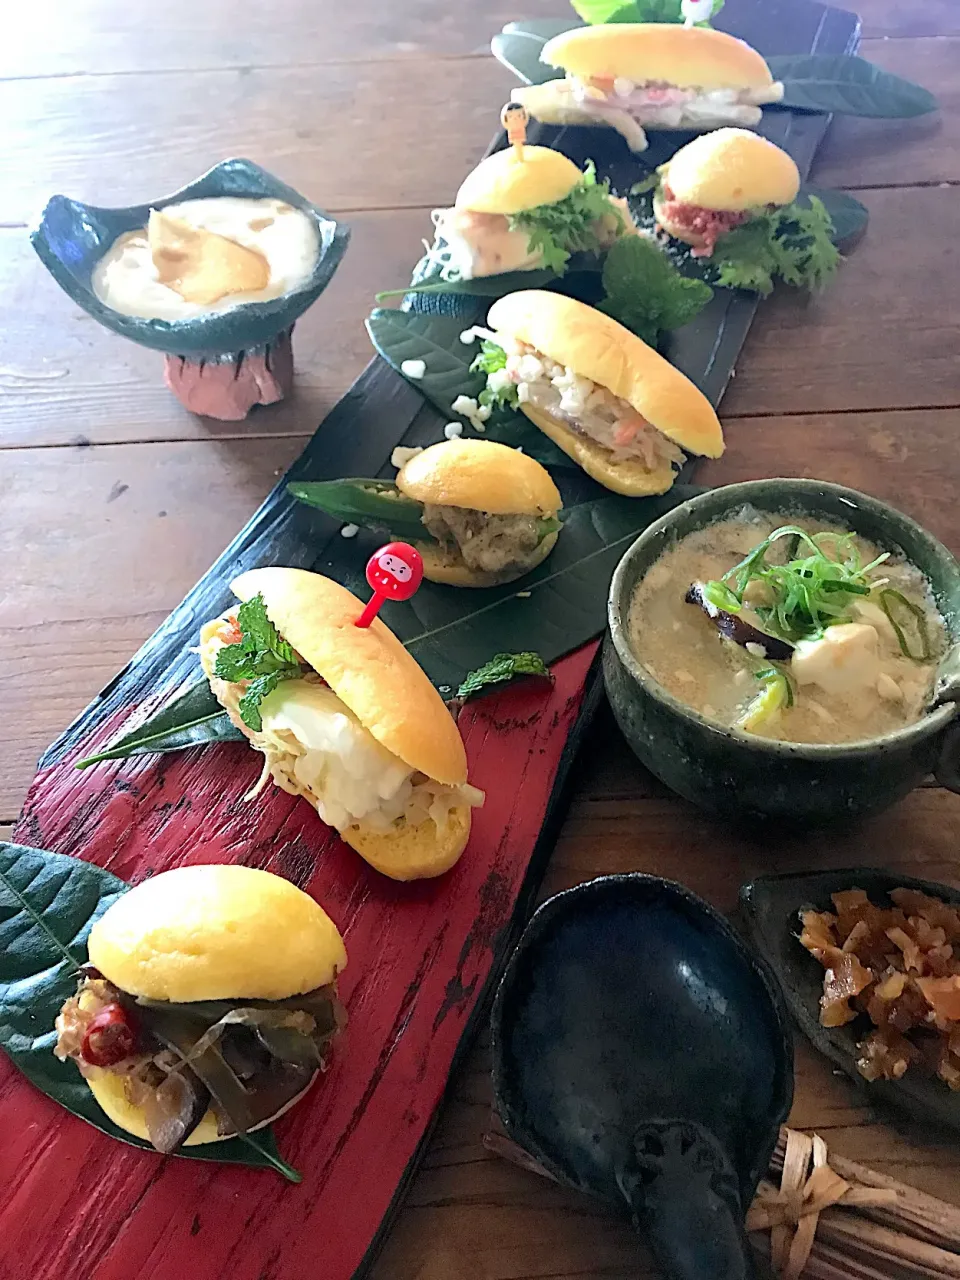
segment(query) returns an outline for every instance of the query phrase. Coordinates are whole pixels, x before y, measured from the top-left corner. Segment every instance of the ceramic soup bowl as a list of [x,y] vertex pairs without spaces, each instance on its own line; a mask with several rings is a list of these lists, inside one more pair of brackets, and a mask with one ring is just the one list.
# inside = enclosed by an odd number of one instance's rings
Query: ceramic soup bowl
[[[892,805],[932,773],[947,788],[960,792],[960,730],[955,699],[960,696],[960,566],[948,550],[914,521],[878,500],[841,486],[805,479],[768,479],[732,485],[701,493],[649,526],[625,554],[612,579],[603,662],[607,694],[625,738],[641,761],[674,791],[707,810],[724,815],[818,823],[876,813]],[[842,745],[812,745],[776,741],[720,726],[669,694],[633,654],[626,621],[634,588],[661,554],[689,534],[734,514],[747,505],[785,520],[806,516],[827,520],[856,532],[885,550],[899,551],[926,575],[947,626],[948,646],[939,668],[930,708],[917,722],[885,735]]]

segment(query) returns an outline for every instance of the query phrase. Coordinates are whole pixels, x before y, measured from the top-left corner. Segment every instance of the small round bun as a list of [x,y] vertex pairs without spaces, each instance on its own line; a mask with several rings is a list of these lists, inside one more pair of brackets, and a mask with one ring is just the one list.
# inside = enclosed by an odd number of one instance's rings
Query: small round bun
[[346,964],[346,951],[338,930],[317,902],[286,879],[251,867],[216,864],[184,866],[147,879],[119,898],[92,928],[88,945],[89,960],[109,981],[130,995],[177,1002],[228,999],[280,1000],[332,983]]
[[525,576],[545,560],[555,547],[559,534],[559,530],[543,538],[525,566],[511,573],[494,573],[469,568],[457,553],[449,551],[435,543],[418,543],[417,547],[422,556],[425,578],[438,584],[469,588],[487,588],[506,584]]
[[438,443],[413,456],[400,470],[396,478],[397,488],[407,496],[422,503],[473,509],[493,515],[553,515],[560,509],[562,501],[558,490],[546,469],[537,461],[516,449],[491,440],[455,439]]
[[611,491],[632,497],[651,496],[663,493],[672,487],[677,474],[669,462],[665,461],[653,471],[646,469],[640,461],[635,459],[617,460],[611,451],[585,436],[574,431],[564,423],[543,411],[524,404],[521,409],[529,419],[592,478]]
[[392,879],[401,881],[436,877],[443,874],[455,864],[465,849],[471,829],[471,810],[467,805],[451,809],[444,827],[438,827],[431,818],[415,826],[406,824],[386,832],[376,831],[362,825],[352,826],[341,833],[343,839],[378,871]]
[[522,161],[512,146],[487,157],[464,179],[455,199],[455,207],[481,213],[512,215],[544,205],[553,204],[565,198],[582,179],[583,174],[571,160],[559,152],[540,146],[524,145]]
[[673,23],[616,23],[582,27],[558,35],[544,45],[540,60],[580,78],[627,78],[637,83],[664,82],[681,87],[749,89],[763,89],[774,85],[773,77],[763,57],[749,45],[724,32],[708,28],[686,27]]
[[769,205],[786,206],[796,199],[800,186],[800,173],[793,159],[778,146],[752,131],[738,128],[723,128],[702,135],[678,150],[662,171],[663,179],[675,199],[683,203],[718,211],[737,212]]
[[583,303],[555,292],[525,289],[498,299],[488,311],[488,327],[529,345],[622,398],[661,433],[682,448],[707,457],[720,457],[724,446],[721,426],[711,403],[689,379],[634,334],[608,316]]
[[295,568],[268,567],[247,571],[230,585],[241,601],[262,594],[267,615],[287,642],[303,657],[380,743],[409,766],[442,783],[458,786],[467,780],[467,762],[463,743],[453,718],[423,670],[379,617],[367,629],[354,626],[365,605],[346,588],[318,574]]
[[[86,1066],[84,1079],[100,1108],[115,1125],[145,1142],[150,1142],[145,1116],[142,1108],[131,1103],[126,1095],[122,1077],[114,1072]],[[184,1146],[199,1146],[226,1140],[237,1135],[233,1133],[219,1134],[216,1114],[210,1109],[204,1115],[197,1126],[184,1142]],[[252,1128],[253,1133],[271,1124],[299,1101],[312,1086],[320,1073],[316,1072],[305,1089],[291,1099],[272,1116]]]

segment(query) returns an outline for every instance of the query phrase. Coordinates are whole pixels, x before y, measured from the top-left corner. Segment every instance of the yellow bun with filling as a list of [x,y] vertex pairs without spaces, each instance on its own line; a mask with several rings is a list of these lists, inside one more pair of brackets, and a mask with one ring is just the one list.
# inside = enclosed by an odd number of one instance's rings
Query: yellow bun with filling
[[558,489],[546,469],[537,461],[517,449],[492,441],[468,439],[456,439],[435,444],[410,458],[396,476],[397,488],[407,496],[421,503],[473,509],[493,515],[554,515],[563,504]]
[[711,210],[736,212],[768,205],[786,206],[796,199],[800,186],[799,170],[791,157],[775,144],[751,131],[739,128],[723,128],[700,136],[678,150],[661,171],[663,180],[676,200]]
[[446,822],[440,828],[431,818],[415,826],[406,823],[401,827],[388,832],[374,831],[361,825],[353,826],[341,832],[342,838],[379,872],[395,880],[409,880],[441,876],[456,863],[467,844],[471,827],[471,812],[468,806],[459,806],[450,810]]
[[[127,1098],[122,1077],[114,1072],[93,1067],[85,1066],[84,1079],[99,1106],[114,1124],[145,1142],[150,1143],[144,1112]],[[211,1108],[204,1115],[197,1126],[184,1142],[183,1146],[197,1146],[230,1139],[233,1134],[219,1135],[217,1117]],[[270,1117],[254,1127],[251,1132],[266,1127],[297,1103],[313,1085],[320,1072],[316,1072],[305,1088]]]
[[672,487],[677,475],[669,461],[663,461],[652,471],[646,468],[641,461],[634,459],[617,459],[609,449],[573,430],[560,420],[543,411],[528,405],[521,405],[521,409],[530,420],[593,479],[612,491],[633,497],[649,496],[664,493]]
[[763,57],[748,44],[724,32],[707,28],[689,28],[673,23],[625,23],[582,27],[561,34],[545,43],[540,60],[579,78],[625,78],[640,84],[653,81],[684,87],[759,89],[774,85],[773,77]]
[[337,928],[316,901],[286,879],[258,869],[235,865],[191,865],[165,872],[144,881],[120,897],[91,929],[88,946],[89,960],[109,981],[130,995],[177,1002],[225,999],[281,1000],[332,983],[346,964],[346,950]]
[[543,562],[554,548],[559,534],[555,532],[544,537],[525,565],[512,573],[495,573],[470,568],[453,552],[448,553],[436,543],[416,543],[423,560],[425,578],[437,583],[465,588],[487,588],[508,583],[526,575]]
[[[623,135],[632,151],[639,153],[645,150],[648,144],[644,129],[625,111],[608,115],[602,118],[585,111],[577,98],[572,81],[560,78],[548,81],[542,84],[525,86],[515,90],[512,97],[524,106],[533,118],[544,123],[560,126],[613,127]],[[592,96],[603,98],[601,91],[594,91]]]
[[[724,447],[721,425],[713,408],[700,389],[645,342],[610,317],[574,299],[549,291],[523,290],[498,299],[489,310],[487,324],[492,329],[525,343],[625,400],[658,431],[684,449],[709,457],[720,457]],[[545,415],[522,406],[527,415],[589,473],[595,475],[564,440],[575,434],[552,417],[550,431],[544,424]],[[602,458],[610,459],[610,451],[577,436],[574,442],[586,457],[599,450]],[[615,487],[618,492],[663,492],[658,490]],[[639,468],[638,462],[616,463],[617,470]]]
[[553,204],[565,198],[584,176],[574,163],[563,154],[545,147],[524,145],[522,161],[517,155],[514,148],[510,147],[485,158],[464,180],[455,199],[455,208],[482,213],[512,215],[544,205]]
[[466,752],[455,722],[423,670],[384,623],[377,618],[365,629],[354,626],[365,605],[346,589],[321,575],[297,568],[266,567],[247,571],[230,584],[236,596],[245,601],[262,594],[266,613],[286,641],[305,659],[378,742],[412,768],[439,782],[455,786],[467,781]]

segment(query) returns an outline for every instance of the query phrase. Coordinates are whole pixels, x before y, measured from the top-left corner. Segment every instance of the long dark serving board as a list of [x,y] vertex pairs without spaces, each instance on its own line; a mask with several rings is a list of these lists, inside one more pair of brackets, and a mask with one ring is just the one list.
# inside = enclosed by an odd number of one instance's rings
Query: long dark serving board
[[[161,757],[141,757],[77,773],[72,762],[116,734],[134,707],[150,706],[197,673],[190,650],[202,622],[228,605],[230,579],[245,568],[270,562],[344,572],[346,544],[332,522],[291,502],[284,489],[288,480],[384,473],[394,445],[437,440],[444,417],[380,360],[374,361],[323,424],[292,469],[213,567],[102,694],[45,753],[17,828],[16,839],[96,861],[129,881],[189,861],[227,860],[268,867],[305,886],[323,902],[345,934],[350,960],[343,987],[352,1020],[346,1044],[315,1094],[276,1126],[281,1150],[305,1175],[299,1188],[261,1171],[156,1157],[106,1139],[40,1095],[5,1062],[0,1065],[0,1187],[0,1274],[48,1280],[126,1280],[138,1274],[158,1279],[298,1280],[309,1273],[344,1280],[364,1274],[422,1152],[450,1071],[465,1047],[542,874],[577,743],[599,696],[594,643],[556,663],[554,688],[526,685],[468,707],[462,722],[473,781],[489,792],[459,866],[440,881],[401,886],[372,873],[303,803],[276,791],[248,805],[241,798],[258,773],[257,759],[243,744],[227,744]],[[767,52],[844,52],[856,46],[857,18],[801,0],[794,4],[728,0],[722,23]],[[718,402],[755,309],[748,298],[726,294],[671,345],[670,355]],[[619,188],[636,181],[638,164],[612,131],[562,130],[550,137],[577,160],[590,155]],[[805,172],[828,121],[782,114],[770,122]],[[682,135],[660,135],[676,147]]]

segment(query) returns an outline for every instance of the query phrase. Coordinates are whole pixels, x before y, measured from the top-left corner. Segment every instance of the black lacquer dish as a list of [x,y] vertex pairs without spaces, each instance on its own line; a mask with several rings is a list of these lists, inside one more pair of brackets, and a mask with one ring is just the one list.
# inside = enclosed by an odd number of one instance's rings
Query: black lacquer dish
[[645,874],[599,878],[563,893],[545,903],[530,921],[501,983],[492,1012],[495,1102],[508,1134],[558,1180],[630,1212],[668,1274],[681,1280],[727,1280],[754,1275],[742,1224],[793,1098],[792,1050],[786,1013],[776,983],[723,917],[680,885]]

